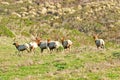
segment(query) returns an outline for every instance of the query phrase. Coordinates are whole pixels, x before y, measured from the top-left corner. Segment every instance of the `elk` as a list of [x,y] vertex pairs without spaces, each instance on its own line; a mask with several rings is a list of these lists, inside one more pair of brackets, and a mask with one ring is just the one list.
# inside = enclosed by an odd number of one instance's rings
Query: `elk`
[[56,49],[58,50],[60,47],[63,47],[61,43],[58,41],[52,41],[49,39],[47,39],[47,46],[48,46],[50,51]]
[[40,46],[41,52],[42,54],[44,50],[45,49],[49,49],[47,45],[47,41],[41,41],[39,38],[37,41],[39,48]]
[[64,49],[68,49],[69,48],[70,49],[73,43],[72,41],[68,39],[69,40],[65,40],[64,38],[65,37],[61,38],[62,46],[63,44]]
[[18,51],[22,51],[27,50],[29,53],[29,49],[28,51],[29,47],[25,44],[20,45],[16,42],[14,42],[13,45],[15,45],[15,46]]
[[99,48],[103,48],[104,50],[105,44],[105,43],[103,39],[99,39],[98,36],[101,34],[95,34],[94,33],[93,38],[98,49]]
[[40,40],[36,37],[33,41],[32,39],[32,42],[29,43],[30,50],[31,51],[29,52],[34,51],[34,49],[38,47],[38,40]]

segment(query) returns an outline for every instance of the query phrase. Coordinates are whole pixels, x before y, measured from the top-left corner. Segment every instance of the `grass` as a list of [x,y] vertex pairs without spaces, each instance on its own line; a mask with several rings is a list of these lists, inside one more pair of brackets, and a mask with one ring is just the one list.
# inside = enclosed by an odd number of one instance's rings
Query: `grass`
[[[26,1],[24,3],[20,4],[16,4],[11,0],[6,0],[11,4],[9,5],[5,5],[0,3],[1,10],[0,17],[0,80],[119,80],[120,78],[119,73],[120,75],[120,48],[119,44],[115,44],[119,38],[119,5],[120,4],[115,1],[97,1],[95,0],[91,2],[84,3],[74,0],[69,0],[61,2],[62,7],[60,7],[60,9],[69,7],[69,9],[75,9],[76,12],[71,14],[71,13],[64,14],[56,16],[57,15],[51,14],[46,14],[44,15],[39,13],[43,7],[47,7],[46,6],[40,7],[42,5],[36,5],[36,3],[31,4]],[[21,56],[18,55],[18,51],[16,50],[15,46],[12,45],[13,41],[12,37],[14,37],[15,35],[17,41],[21,44],[30,41],[29,39],[32,35],[34,36],[38,36],[44,40],[48,39],[48,38],[56,40],[59,39],[64,36],[67,39],[69,39],[73,41],[73,45],[71,51],[67,50],[63,51],[63,48],[60,48],[60,52],[54,51],[50,54],[47,50],[45,52],[41,53],[39,48],[36,49],[35,54],[31,53],[24,52],[19,53]],[[106,49],[104,50],[97,50],[93,40],[92,38],[92,34],[96,32],[97,33],[102,33],[100,37],[104,39],[106,43]],[[12,12],[16,12],[19,14],[23,14],[21,13],[26,12],[29,14],[24,17],[20,18],[14,15],[12,15]],[[31,17],[32,15],[33,14],[29,13],[32,9],[37,14],[35,17]],[[76,5],[80,3],[81,9],[78,9]],[[56,7],[55,11],[59,10],[59,8],[57,9]],[[7,36],[8,37],[3,37],[3,36]],[[59,17],[57,18],[54,17]]]
[[12,31],[10,31],[7,27],[3,26],[0,25],[0,35],[4,35],[5,36],[6,35],[10,37],[15,37],[15,36]]
[[[0,63],[1,61],[0,68],[0,79],[3,80],[17,80],[15,79],[26,80],[28,79],[33,80],[75,80],[99,80],[97,79],[119,80],[120,78],[119,73],[119,65],[120,67],[119,58],[120,60],[119,56],[118,58],[120,50],[118,49],[97,50],[93,47],[87,46],[89,47],[81,47],[77,48],[73,47],[71,51],[63,51],[57,52],[55,51],[50,54],[46,51],[44,53],[40,53],[39,49],[40,48],[36,49],[36,54],[24,52],[20,54],[22,55],[20,56],[19,57],[16,53],[17,50],[16,49],[12,44],[11,46],[12,40],[13,39],[4,37],[2,38],[0,38],[1,39],[1,43],[0,44],[3,46],[0,46]],[[4,43],[2,42],[6,41],[6,43]],[[4,41],[3,40],[4,38]],[[9,45],[6,45],[7,44]]]

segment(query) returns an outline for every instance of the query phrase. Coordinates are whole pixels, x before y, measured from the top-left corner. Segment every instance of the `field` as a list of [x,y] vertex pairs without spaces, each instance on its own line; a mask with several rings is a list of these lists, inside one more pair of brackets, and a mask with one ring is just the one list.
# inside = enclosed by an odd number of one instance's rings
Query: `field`
[[[120,80],[120,0],[1,0],[0,3],[0,80]],[[46,50],[42,53],[41,53],[39,48],[35,49],[35,53],[29,53],[26,51],[19,53],[13,44],[13,42],[17,42],[21,44],[25,43],[29,43],[35,37],[39,37],[43,40],[51,39],[52,40],[56,40],[60,41],[61,37],[65,37],[65,39],[70,39],[73,43],[71,50],[63,50],[50,52]],[[94,34],[100,34],[99,38],[102,38],[105,42],[105,49],[97,49],[93,37]]]
[[72,51],[67,50],[58,52],[54,51],[51,53],[50,54],[47,50],[42,53],[41,54],[38,47],[38,50],[37,48],[35,53],[30,53],[24,52],[19,55],[16,49],[12,44],[12,42],[13,42],[11,38],[3,37],[1,38],[0,39],[0,45],[1,43],[0,50],[0,63],[1,61],[0,68],[0,80],[119,80],[120,78],[120,49],[118,48],[114,49],[110,48],[108,48],[104,50],[97,50],[95,46],[93,47],[89,46],[77,47],[73,46],[71,50]]

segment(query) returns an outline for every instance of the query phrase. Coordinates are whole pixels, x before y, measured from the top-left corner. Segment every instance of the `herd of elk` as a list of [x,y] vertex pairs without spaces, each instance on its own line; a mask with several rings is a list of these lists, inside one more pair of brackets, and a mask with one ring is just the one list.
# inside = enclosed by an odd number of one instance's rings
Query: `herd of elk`
[[[41,39],[37,37],[29,43],[22,44],[20,45],[16,42],[15,42],[12,44],[16,46],[14,47],[16,47],[18,51],[22,51],[27,50],[29,52],[34,51],[35,48],[39,47],[41,50],[41,54],[44,50],[45,49],[49,49],[47,50],[51,51],[55,49],[57,50],[61,47],[63,47],[65,49],[69,49],[70,51],[70,49],[73,44],[73,42],[71,40],[67,39],[63,38],[65,37],[61,38],[61,42],[48,39],[46,40],[41,40]],[[94,33],[93,38],[98,49],[101,48],[105,49],[103,48],[105,48],[105,43],[103,39],[99,39],[98,36],[99,38],[99,34],[95,34]]]
[[21,44],[23,45],[18,45],[18,43],[14,43],[13,45],[15,45],[18,51],[22,51],[27,50],[29,52],[35,51],[33,50],[38,47],[41,49],[41,54],[44,50],[45,49],[49,49],[47,50],[51,51],[55,49],[57,50],[61,47],[63,47],[65,49],[70,48],[72,45],[72,41],[68,40],[63,40],[62,38],[62,44],[61,42],[48,39],[46,40],[41,40],[41,39],[37,37],[29,43]]

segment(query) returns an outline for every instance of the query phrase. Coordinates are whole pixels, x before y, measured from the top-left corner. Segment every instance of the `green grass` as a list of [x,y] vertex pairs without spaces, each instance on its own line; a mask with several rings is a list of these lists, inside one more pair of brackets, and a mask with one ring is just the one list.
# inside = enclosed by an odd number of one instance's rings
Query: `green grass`
[[[54,51],[50,55],[47,50],[43,53],[40,53],[39,49],[40,48],[36,49],[36,54],[24,52],[19,54],[22,56],[18,56],[16,53],[16,48],[11,44],[13,39],[4,37],[0,39],[1,40],[0,53],[0,63],[1,61],[0,68],[0,79],[5,80],[11,80],[18,79],[22,80],[25,79],[40,80],[66,80],[96,80],[101,79],[118,80],[120,79],[119,72],[120,67],[119,69],[120,64],[119,63],[119,59],[118,55],[120,50],[119,49],[97,50],[93,47],[83,47],[75,48],[75,46],[73,46],[71,51],[62,51],[58,52]],[[2,42],[6,41],[6,43],[4,43]],[[4,41],[3,40],[4,38]],[[9,45],[6,45],[7,44]]]

